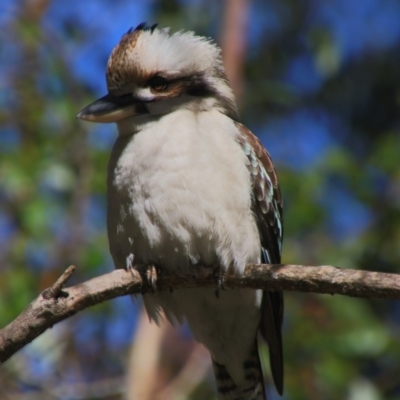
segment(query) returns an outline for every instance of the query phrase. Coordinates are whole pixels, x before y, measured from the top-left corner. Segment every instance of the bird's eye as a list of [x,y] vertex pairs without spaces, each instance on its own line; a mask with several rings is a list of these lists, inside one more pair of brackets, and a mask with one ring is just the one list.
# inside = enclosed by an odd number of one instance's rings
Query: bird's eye
[[159,92],[164,90],[167,88],[168,82],[166,79],[160,76],[155,76],[151,78],[150,78],[148,82],[148,85],[154,90]]

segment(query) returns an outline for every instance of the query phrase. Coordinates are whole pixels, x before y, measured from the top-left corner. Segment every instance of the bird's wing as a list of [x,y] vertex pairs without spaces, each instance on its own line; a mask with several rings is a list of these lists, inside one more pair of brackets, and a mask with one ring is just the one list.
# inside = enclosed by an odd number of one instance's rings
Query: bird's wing
[[[283,204],[277,176],[270,156],[257,137],[243,125],[235,122],[240,134],[238,140],[248,160],[247,166],[251,175],[253,190],[253,209],[260,234],[262,250],[261,258],[263,263],[276,264],[281,263],[281,248],[283,236]],[[283,387],[283,358],[281,329],[283,318],[283,294],[279,291],[263,291],[262,316],[260,327],[261,336],[267,341],[269,347],[270,361],[273,378],[278,392],[282,395]]]

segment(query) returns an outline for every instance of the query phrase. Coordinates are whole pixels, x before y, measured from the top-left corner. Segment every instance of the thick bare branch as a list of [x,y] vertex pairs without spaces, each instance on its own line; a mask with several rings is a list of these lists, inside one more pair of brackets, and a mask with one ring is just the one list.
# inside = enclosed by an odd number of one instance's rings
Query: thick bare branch
[[[123,270],[117,270],[82,283],[68,288],[61,289],[61,285],[74,269],[70,267],[52,287],[46,290],[37,298],[12,322],[0,331],[0,364],[4,362],[16,352],[55,324],[67,318],[88,307],[116,297],[128,294],[142,293],[153,290],[136,270],[127,271]],[[240,276],[232,274],[226,275],[224,283],[225,288],[252,288],[285,290],[332,294],[339,294],[358,297],[396,299],[400,299],[400,275],[345,269],[329,266],[277,265],[247,265],[244,274]],[[191,274],[159,275],[157,282],[157,290],[166,290],[182,288],[216,286],[216,278],[211,269],[198,267]]]

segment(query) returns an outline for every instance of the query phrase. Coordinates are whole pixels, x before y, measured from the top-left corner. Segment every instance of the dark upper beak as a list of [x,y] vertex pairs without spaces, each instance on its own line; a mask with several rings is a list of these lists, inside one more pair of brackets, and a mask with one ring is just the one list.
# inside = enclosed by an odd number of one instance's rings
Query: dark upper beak
[[107,95],[95,101],[84,108],[77,114],[77,117],[87,121],[105,123],[116,122],[131,116],[148,113],[147,109],[144,103],[131,95],[120,96],[120,97],[107,94]]

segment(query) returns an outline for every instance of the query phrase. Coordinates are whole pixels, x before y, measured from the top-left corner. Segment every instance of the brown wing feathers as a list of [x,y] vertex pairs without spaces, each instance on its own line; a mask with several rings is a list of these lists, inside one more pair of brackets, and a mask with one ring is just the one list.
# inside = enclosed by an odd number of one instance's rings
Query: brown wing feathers
[[[235,123],[240,133],[238,140],[248,159],[248,168],[252,178],[253,188],[253,208],[260,234],[262,249],[262,262],[277,264],[281,262],[281,247],[283,235],[283,229],[282,198],[276,173],[270,156],[257,137],[252,134],[250,130],[240,123]],[[262,307],[262,319],[260,325],[261,336],[268,342],[272,375],[278,392],[282,395],[283,389],[283,358],[281,329],[283,317],[283,295],[281,291],[274,292],[264,291]]]

